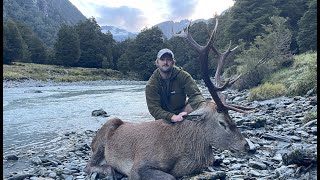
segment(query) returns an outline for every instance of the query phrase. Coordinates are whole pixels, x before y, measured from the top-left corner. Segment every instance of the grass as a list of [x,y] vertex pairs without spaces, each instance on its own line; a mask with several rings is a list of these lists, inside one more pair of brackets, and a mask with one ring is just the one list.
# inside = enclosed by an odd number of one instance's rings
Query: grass
[[285,86],[284,85],[279,83],[277,84],[266,83],[251,89],[249,95],[249,100],[264,100],[279,97],[285,95],[287,91]]
[[310,52],[301,54],[294,57],[293,64],[291,67],[287,67],[282,69],[263,80],[263,84],[257,87],[251,89],[250,92],[249,99],[254,100],[259,100],[278,97],[281,96],[296,96],[298,95],[303,96],[310,90],[314,88],[316,92],[317,90],[317,52]]
[[313,111],[315,112],[310,112],[307,114],[305,116],[303,120],[303,123],[308,123],[310,121],[317,119],[317,111]]
[[77,67],[69,68],[61,66],[53,65],[48,65],[28,63],[21,63],[16,62],[11,65],[3,65],[3,80],[10,80],[21,81],[27,79],[40,80],[45,81],[50,80],[58,82],[64,82],[83,81],[106,80],[120,80],[124,79],[131,80],[139,80],[135,74],[131,74],[125,75],[119,71],[108,69],[87,68],[83,68]]

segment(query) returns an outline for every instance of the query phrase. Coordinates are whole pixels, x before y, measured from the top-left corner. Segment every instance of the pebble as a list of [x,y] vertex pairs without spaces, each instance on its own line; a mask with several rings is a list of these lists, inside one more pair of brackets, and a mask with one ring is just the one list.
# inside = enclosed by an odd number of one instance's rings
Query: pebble
[[[317,106],[316,102],[316,94],[309,97],[295,96],[297,97],[283,97],[262,101],[255,101],[250,103],[259,107],[254,112],[246,115],[236,112],[230,111],[230,115],[250,141],[250,148],[254,150],[253,154],[240,157],[236,157],[229,151],[216,151],[214,154],[216,160],[209,169],[212,172],[204,172],[198,175],[194,175],[191,179],[233,179],[318,179],[313,175],[317,174],[316,164],[306,171],[301,166],[293,165],[285,166],[282,157],[284,153],[289,154],[297,148],[306,147],[315,157],[317,154],[317,121],[315,120],[303,125],[302,120],[306,114]],[[23,170],[24,175],[19,170],[11,172],[7,172],[3,179],[19,179],[28,178],[31,180],[54,179],[60,180],[61,179],[71,180],[78,179],[99,179],[98,174],[94,173],[89,177],[82,171],[91,155],[91,142],[96,132],[87,130],[83,132],[69,132],[61,135],[59,142],[59,146],[67,148],[58,148],[59,150],[47,153],[39,152],[35,149],[27,150],[24,152],[15,152],[12,157],[4,156],[5,160],[3,164],[9,163],[8,159],[14,159],[13,163],[19,163],[21,158],[26,157],[30,163],[29,167]],[[37,81],[30,81],[27,83],[20,84],[4,81],[4,87],[10,88],[16,86],[35,86],[42,85],[47,86],[60,85],[62,84],[50,82],[43,84]],[[230,89],[229,97],[233,97],[233,101],[242,104],[249,104],[246,91],[238,92]],[[121,83],[146,83],[144,82],[111,82],[101,82],[91,82],[93,84],[105,83],[107,85]],[[191,178],[182,178],[178,180],[188,180]],[[90,82],[77,82],[78,83],[90,84]],[[61,83],[66,85],[75,84],[73,83]],[[4,171],[8,170],[4,166]],[[122,180],[127,179],[123,176]],[[312,103],[308,102],[312,99]]]

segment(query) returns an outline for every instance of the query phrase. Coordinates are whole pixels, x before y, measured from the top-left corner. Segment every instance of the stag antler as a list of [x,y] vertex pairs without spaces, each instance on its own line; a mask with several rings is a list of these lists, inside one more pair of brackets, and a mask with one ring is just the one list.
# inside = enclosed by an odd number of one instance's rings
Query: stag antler
[[[209,39],[206,45],[204,46],[199,45],[193,38],[189,32],[189,29],[191,25],[191,20],[187,27],[182,31],[178,34],[174,34],[176,36],[185,38],[191,47],[199,53],[199,58],[201,65],[201,70],[203,79],[211,95],[217,106],[217,112],[221,112],[229,110],[232,110],[245,113],[245,110],[250,110],[254,108],[245,107],[237,105],[230,105],[226,104],[226,100],[224,96],[220,92],[229,87],[239,79],[241,75],[232,80],[228,80],[221,86],[220,76],[222,68],[226,58],[231,54],[233,54],[235,50],[238,46],[230,50],[231,46],[231,40],[228,48],[226,52],[220,53],[215,47],[213,43],[213,39],[215,38],[217,30],[218,23],[218,19],[216,17],[216,22],[215,27],[211,34]],[[215,75],[215,86],[210,79],[208,71],[208,55],[211,48],[219,57],[218,66]]]

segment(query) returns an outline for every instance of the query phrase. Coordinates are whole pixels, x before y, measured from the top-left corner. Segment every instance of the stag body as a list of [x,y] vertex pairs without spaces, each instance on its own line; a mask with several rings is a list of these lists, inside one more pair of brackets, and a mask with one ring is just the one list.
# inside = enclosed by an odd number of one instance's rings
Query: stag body
[[[104,157],[108,165],[121,173],[126,175],[131,179],[172,179],[183,176],[201,172],[202,168],[209,166],[214,161],[213,157],[212,146],[222,149],[233,149],[244,152],[247,150],[248,146],[247,142],[227,113],[217,113],[215,103],[211,102],[205,102],[201,108],[189,115],[188,120],[173,124],[169,124],[163,120],[147,122],[139,124],[126,122],[116,119],[109,120],[97,133],[100,138],[93,139],[92,148],[93,152],[97,152],[98,148],[103,148],[104,152],[104,156],[97,158],[101,161]],[[92,163],[86,167],[89,173],[94,163]],[[104,144],[104,147],[95,146],[95,144]],[[100,166],[102,172],[105,166]]]

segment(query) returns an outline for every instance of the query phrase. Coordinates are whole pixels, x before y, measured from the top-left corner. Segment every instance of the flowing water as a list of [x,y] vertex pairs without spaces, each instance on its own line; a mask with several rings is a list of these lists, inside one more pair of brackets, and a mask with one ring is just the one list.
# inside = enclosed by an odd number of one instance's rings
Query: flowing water
[[[96,130],[110,118],[117,117],[123,120],[134,122],[140,122],[153,120],[147,109],[144,92],[145,84],[138,83],[127,85],[93,85],[50,86],[44,87],[25,87],[3,88],[3,149],[4,155],[13,154],[17,151],[28,150],[36,147],[39,148],[49,149],[59,148],[53,146],[55,139],[65,133],[72,132],[79,132],[87,130]],[[107,118],[91,116],[91,112],[101,108],[111,116]]]

